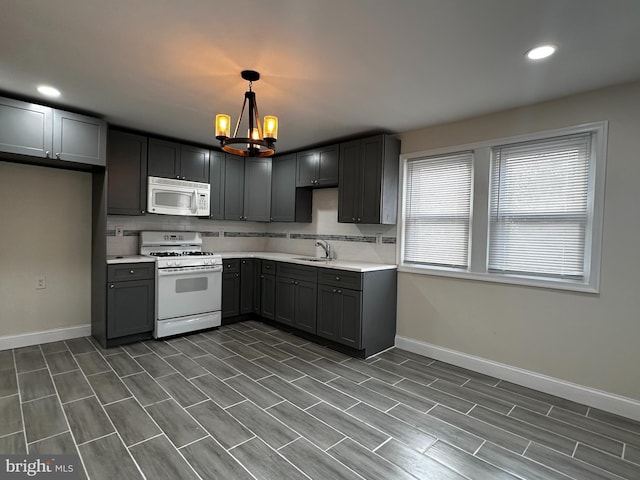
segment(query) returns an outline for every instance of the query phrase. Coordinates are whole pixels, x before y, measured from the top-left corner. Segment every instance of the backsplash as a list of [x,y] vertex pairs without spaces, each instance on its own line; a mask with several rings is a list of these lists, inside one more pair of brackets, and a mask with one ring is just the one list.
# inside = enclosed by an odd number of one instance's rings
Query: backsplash
[[[161,215],[129,216],[111,215],[107,221],[107,255],[126,255],[137,254],[139,249],[139,232],[146,230],[189,231],[200,231],[203,236],[203,249],[216,252],[259,251],[280,252],[304,255],[323,255],[322,250],[314,245],[316,240],[323,239],[329,242],[336,257],[343,260],[366,261],[395,264],[396,226],[344,224],[337,222],[338,188],[314,189],[313,198],[312,224],[223,221]],[[115,236],[116,225],[123,228],[123,237]]]

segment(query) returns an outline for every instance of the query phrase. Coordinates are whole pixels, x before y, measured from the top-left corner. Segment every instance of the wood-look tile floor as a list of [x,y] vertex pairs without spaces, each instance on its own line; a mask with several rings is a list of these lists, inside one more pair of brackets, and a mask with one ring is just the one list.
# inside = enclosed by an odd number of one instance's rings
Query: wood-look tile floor
[[365,361],[348,357],[253,320],[163,342],[150,341],[104,350],[87,337],[0,352],[0,453],[80,454],[83,478],[92,479],[310,479],[481,479],[640,479],[640,423],[395,348]]

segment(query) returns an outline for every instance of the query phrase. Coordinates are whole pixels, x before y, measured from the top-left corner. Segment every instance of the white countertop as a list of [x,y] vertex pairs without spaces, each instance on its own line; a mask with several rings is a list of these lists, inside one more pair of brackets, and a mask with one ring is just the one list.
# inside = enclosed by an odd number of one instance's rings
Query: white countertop
[[279,261],[323,268],[328,268],[360,272],[396,269],[398,265],[358,261],[349,261],[337,259],[326,261],[312,261],[302,259],[304,258],[312,258],[308,256],[297,254],[280,253],[270,252],[219,252],[223,259],[240,258],[257,258],[267,260]]
[[133,263],[155,262],[155,258],[147,256],[137,255],[124,255],[120,256],[107,256],[107,264]]

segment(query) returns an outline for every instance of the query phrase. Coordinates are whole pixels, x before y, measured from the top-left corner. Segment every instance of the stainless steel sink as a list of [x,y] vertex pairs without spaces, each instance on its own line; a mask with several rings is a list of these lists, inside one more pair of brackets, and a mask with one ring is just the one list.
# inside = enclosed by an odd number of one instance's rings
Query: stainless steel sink
[[317,257],[297,257],[293,259],[296,260],[306,261],[313,262],[328,262],[332,260],[332,259]]

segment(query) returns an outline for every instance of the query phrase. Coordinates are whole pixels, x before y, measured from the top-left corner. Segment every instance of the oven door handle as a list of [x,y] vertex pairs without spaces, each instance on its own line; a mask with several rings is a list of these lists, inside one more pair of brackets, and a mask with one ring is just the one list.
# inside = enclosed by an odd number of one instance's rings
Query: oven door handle
[[218,266],[213,266],[204,270],[192,270],[188,267],[180,268],[181,267],[162,269],[164,268],[158,269],[158,276],[172,276],[201,274],[220,273],[223,271],[223,267],[220,265],[216,265]]

